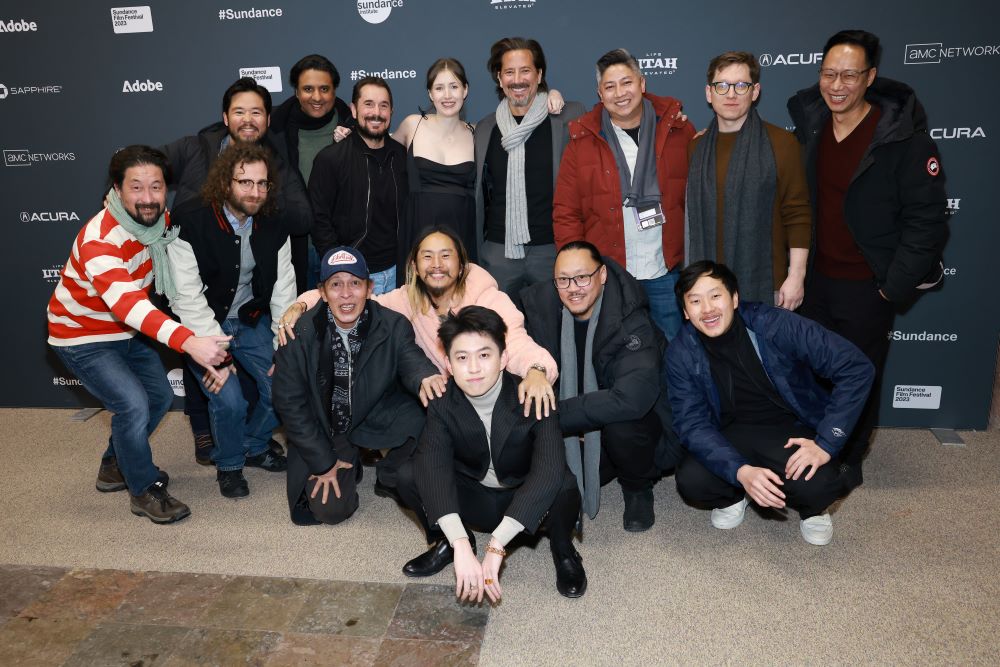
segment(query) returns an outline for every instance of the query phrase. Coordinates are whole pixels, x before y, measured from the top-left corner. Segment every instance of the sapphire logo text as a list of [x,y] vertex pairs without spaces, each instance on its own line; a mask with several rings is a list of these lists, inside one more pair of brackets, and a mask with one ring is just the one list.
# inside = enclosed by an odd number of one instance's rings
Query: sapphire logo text
[[391,13],[394,8],[401,8],[404,4],[403,0],[357,0],[356,4],[358,13],[362,19],[371,24],[378,24],[383,22],[388,19]]
[[124,80],[122,91],[123,93],[140,92],[163,92],[163,86],[162,82],[154,82],[147,79],[143,82],[142,82],[137,79],[133,81]]
[[74,161],[76,158],[75,153],[58,152],[48,153],[34,153],[27,149],[3,149],[4,165],[9,167],[26,166],[30,166],[36,163],[41,163],[57,161]]
[[282,92],[282,83],[280,67],[276,66],[268,66],[266,67],[247,67],[239,69],[239,77],[253,77],[259,84],[270,92]]
[[923,409],[936,410],[940,408],[942,386],[910,385],[895,385],[893,393],[893,408],[914,409]]
[[1000,45],[987,45],[946,47],[940,42],[928,43],[906,44],[904,55],[904,64],[910,65],[927,64],[938,64],[946,60],[964,57],[984,57],[1000,55]]
[[269,8],[263,9],[251,8],[246,10],[222,9],[218,10],[218,18],[220,21],[229,20],[257,19],[265,18],[280,17],[283,15],[283,8]]
[[22,18],[23,19],[15,19],[4,21],[0,18],[0,33],[31,32],[37,32],[38,26],[36,22],[32,21],[28,21]]
[[784,65],[807,65],[820,64],[822,61],[822,52],[815,52],[811,53],[794,53],[773,55],[769,53],[764,53],[759,56],[758,60],[760,65],[764,67]]
[[111,13],[113,29],[116,34],[122,34],[152,32],[154,30],[150,6],[135,6],[133,7],[127,7],[111,8]]
[[959,128],[935,128],[930,130],[930,137],[937,140],[964,139],[971,139],[986,138],[986,134],[982,127],[968,128],[970,127],[963,127]]
[[0,100],[7,98],[9,96],[40,94],[57,94],[62,92],[62,85],[32,86],[7,86],[0,83]]
[[678,57],[666,57],[660,52],[650,52],[643,57],[638,59],[639,65],[644,76],[650,76],[671,75],[678,70]]
[[72,211],[50,211],[34,212],[22,211],[19,218],[23,222],[46,222],[81,221],[76,212]]

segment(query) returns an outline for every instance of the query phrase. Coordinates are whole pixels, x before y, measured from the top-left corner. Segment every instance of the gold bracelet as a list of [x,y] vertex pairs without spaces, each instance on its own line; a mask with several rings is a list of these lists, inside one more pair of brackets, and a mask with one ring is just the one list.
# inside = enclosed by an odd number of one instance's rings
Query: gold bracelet
[[506,556],[506,550],[501,546],[495,546],[492,540],[486,545],[486,551],[492,553],[499,555],[501,558]]
[[302,309],[301,313],[304,314],[308,309],[308,307],[306,303],[301,301],[296,301],[295,304],[296,306],[301,305]]

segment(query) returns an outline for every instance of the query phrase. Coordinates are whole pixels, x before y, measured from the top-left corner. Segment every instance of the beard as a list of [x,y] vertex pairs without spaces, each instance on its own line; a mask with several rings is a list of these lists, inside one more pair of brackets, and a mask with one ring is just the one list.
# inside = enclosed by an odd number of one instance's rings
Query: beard
[[253,216],[260,212],[263,207],[266,200],[262,198],[255,201],[242,200],[235,197],[231,194],[226,201],[226,205],[231,211],[247,216]]
[[388,132],[388,119],[380,116],[365,116],[362,121],[377,120],[381,120],[383,123],[383,130],[374,132],[368,129],[365,122],[359,122],[356,129],[360,135],[371,140],[376,141],[383,139]]
[[157,223],[163,213],[164,209],[161,205],[155,203],[149,204],[136,205],[134,211],[126,209],[132,219],[136,222],[146,227],[152,227]]
[[[244,143],[259,143],[263,138],[264,134],[260,133],[256,138],[251,140],[245,139],[239,135],[239,128],[235,128],[231,126],[227,127],[230,138],[233,142]],[[253,126],[256,130],[256,126]]]

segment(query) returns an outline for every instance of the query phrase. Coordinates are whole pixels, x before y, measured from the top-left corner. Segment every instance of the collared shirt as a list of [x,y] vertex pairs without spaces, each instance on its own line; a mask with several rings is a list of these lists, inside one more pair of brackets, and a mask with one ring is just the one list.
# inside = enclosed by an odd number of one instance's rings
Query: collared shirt
[[[626,270],[637,279],[644,280],[659,278],[668,272],[663,253],[663,230],[658,226],[643,230],[639,229],[636,208],[622,206],[626,260]],[[634,176],[639,146],[629,133],[612,123],[618,141],[626,160],[630,175]]]
[[253,293],[251,283],[255,263],[250,242],[253,226],[253,217],[248,215],[242,224],[225,204],[221,208],[227,220],[232,226],[237,237],[236,242],[240,244],[240,260],[238,285],[231,305],[227,314],[227,318],[237,318],[239,309],[253,298]]

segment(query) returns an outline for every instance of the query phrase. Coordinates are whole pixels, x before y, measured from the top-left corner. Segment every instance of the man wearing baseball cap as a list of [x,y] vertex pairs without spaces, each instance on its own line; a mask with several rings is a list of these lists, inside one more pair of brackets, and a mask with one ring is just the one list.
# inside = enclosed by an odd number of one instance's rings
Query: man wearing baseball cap
[[[359,448],[382,450],[383,456],[376,468],[376,487],[395,488],[397,467],[411,455],[426,418],[422,405],[443,394],[446,380],[416,344],[409,320],[371,300],[373,286],[365,258],[354,247],[340,246],[327,250],[320,264],[320,302],[302,316],[297,325],[298,335],[278,350],[273,386],[273,403],[285,426],[288,445],[287,491],[291,520],[298,525],[335,524],[348,519],[358,507],[357,483],[361,474]],[[416,500],[400,498],[406,505]]]

